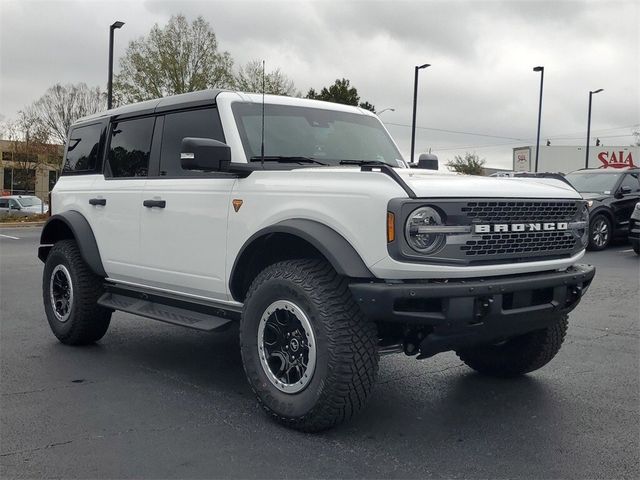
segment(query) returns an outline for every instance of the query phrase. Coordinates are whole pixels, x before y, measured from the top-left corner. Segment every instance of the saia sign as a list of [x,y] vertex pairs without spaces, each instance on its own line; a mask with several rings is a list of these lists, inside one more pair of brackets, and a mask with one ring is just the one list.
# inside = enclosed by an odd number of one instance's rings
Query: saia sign
[[626,168],[635,167],[632,156],[632,152],[619,151],[617,152],[602,151],[598,154],[598,158],[603,165],[603,168]]

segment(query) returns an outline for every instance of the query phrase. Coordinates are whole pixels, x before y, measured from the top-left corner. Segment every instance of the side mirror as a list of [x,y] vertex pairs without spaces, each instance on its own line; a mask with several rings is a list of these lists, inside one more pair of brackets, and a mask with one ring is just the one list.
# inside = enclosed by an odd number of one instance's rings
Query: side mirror
[[631,187],[625,185],[620,187],[620,192],[622,195],[629,194],[633,191],[632,190]]
[[228,171],[231,160],[231,148],[226,144],[215,139],[187,137],[182,139],[181,148],[181,165],[183,169],[190,170],[215,171]]
[[17,205],[13,204],[10,204],[9,208],[11,209],[9,210],[21,210],[21,207]]
[[429,153],[424,153],[419,156],[418,162],[416,168],[424,169],[437,170],[439,169],[438,158],[436,155]]

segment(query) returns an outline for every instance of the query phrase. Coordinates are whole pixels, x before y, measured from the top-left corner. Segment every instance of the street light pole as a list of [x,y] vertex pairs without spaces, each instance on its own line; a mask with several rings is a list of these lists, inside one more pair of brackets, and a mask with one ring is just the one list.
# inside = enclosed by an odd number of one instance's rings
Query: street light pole
[[588,118],[587,139],[586,144],[585,167],[586,170],[588,167],[589,158],[590,138],[591,117],[592,105],[592,96],[603,91],[603,89],[597,89],[599,90],[591,91],[589,93]]
[[414,160],[415,144],[416,119],[417,103],[417,98],[418,78],[419,70],[426,68],[430,66],[430,64],[424,64],[419,66],[415,66],[414,77],[414,85],[413,108],[412,133],[411,140],[411,152],[410,161],[412,164]]
[[394,112],[395,110],[396,109],[392,107],[388,107],[383,109],[378,112],[377,113],[378,117],[379,116],[383,113],[387,111],[391,111]]
[[107,108],[110,109],[112,108],[112,90],[113,68],[113,54],[114,34],[114,30],[121,28],[124,24],[124,22],[117,21],[110,25],[109,46],[109,54],[108,77],[108,85],[107,104]]
[[541,72],[540,83],[539,108],[538,114],[537,135],[536,149],[535,166],[535,172],[538,172],[539,157],[540,137],[541,119],[542,103],[543,93],[544,71],[544,66],[538,66],[533,68],[534,72]]

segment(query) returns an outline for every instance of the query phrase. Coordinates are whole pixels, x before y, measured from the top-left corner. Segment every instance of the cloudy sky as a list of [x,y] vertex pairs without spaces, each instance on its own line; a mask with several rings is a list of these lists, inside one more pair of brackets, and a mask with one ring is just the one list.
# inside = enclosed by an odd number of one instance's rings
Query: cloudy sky
[[145,35],[154,23],[165,24],[172,14],[184,13],[190,20],[201,14],[216,32],[221,49],[231,53],[238,65],[253,59],[265,59],[269,68],[280,67],[305,94],[310,87],[319,88],[343,77],[350,79],[362,97],[380,109],[393,107],[380,115],[405,154],[409,151],[414,66],[429,62],[432,66],[420,74],[416,152],[431,150],[444,161],[467,151],[479,153],[492,166],[510,167],[512,147],[535,143],[540,74],[532,72],[532,66],[545,65],[545,76],[541,142],[549,138],[553,145],[582,145],[586,140],[588,90],[605,89],[593,99],[592,134],[606,145],[628,145],[633,139],[630,133],[640,125],[640,2],[636,1],[390,1],[318,1],[312,2],[240,1],[60,1],[0,0],[0,119],[14,118],[18,110],[37,99],[51,84],[84,82],[105,87],[107,74],[108,26],[117,19],[126,23],[116,34],[115,59],[122,55],[129,41]]

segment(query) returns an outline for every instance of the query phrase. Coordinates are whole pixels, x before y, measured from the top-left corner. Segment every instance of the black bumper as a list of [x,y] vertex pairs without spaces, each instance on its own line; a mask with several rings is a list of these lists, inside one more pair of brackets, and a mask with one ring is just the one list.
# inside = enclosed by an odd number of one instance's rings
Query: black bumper
[[369,320],[381,322],[396,322],[426,329],[425,338],[420,346],[421,356],[430,356],[436,353],[513,336],[546,327],[561,315],[569,312],[576,307],[595,275],[595,267],[588,265],[576,265],[562,272],[550,272],[483,279],[393,283],[351,283],[350,288],[355,299]]

